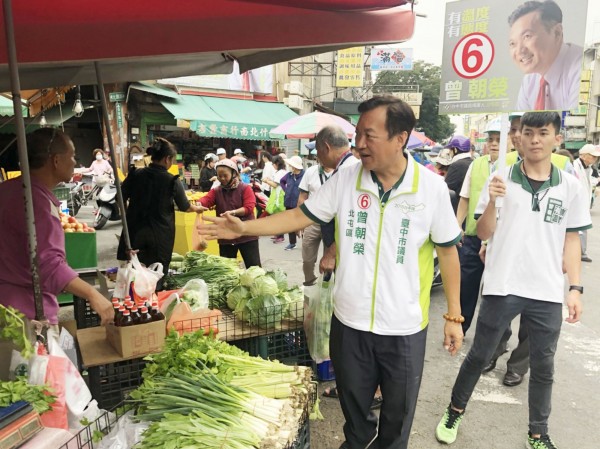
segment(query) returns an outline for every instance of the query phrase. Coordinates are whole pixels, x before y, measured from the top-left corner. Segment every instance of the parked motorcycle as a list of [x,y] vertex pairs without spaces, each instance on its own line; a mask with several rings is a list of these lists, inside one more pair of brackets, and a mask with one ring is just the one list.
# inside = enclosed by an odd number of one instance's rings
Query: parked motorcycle
[[262,180],[262,170],[258,169],[251,172],[251,180],[250,185],[255,195],[257,212],[257,216],[260,218],[265,212],[266,207],[268,200],[268,196],[263,192],[261,178]]
[[121,219],[119,210],[116,199],[117,191],[116,186],[111,183],[105,185],[96,197],[97,209],[94,220],[94,228],[97,230],[102,229],[108,221],[118,221]]

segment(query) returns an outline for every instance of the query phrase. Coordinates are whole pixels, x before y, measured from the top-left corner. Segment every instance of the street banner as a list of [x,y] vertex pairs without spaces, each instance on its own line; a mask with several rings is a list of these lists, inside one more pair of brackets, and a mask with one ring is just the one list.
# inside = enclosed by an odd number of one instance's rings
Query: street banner
[[439,114],[479,113],[542,110],[569,110],[578,108],[586,22],[587,0],[553,0],[539,1],[511,0],[463,0],[446,3],[443,57]]
[[364,73],[363,69],[364,61],[364,47],[355,47],[337,51],[336,72],[336,87],[362,87],[364,80]]
[[384,48],[373,48],[371,52],[371,70],[375,71],[384,70],[413,70],[413,48],[408,48],[386,47]]

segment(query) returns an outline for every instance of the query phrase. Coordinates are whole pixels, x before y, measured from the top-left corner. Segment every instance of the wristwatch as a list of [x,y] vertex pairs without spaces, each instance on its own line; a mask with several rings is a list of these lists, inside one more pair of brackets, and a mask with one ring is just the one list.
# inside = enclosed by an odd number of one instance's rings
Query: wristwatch
[[584,291],[584,290],[583,286],[577,285],[570,285],[569,287],[569,291],[576,290],[574,291],[579,291],[582,295]]

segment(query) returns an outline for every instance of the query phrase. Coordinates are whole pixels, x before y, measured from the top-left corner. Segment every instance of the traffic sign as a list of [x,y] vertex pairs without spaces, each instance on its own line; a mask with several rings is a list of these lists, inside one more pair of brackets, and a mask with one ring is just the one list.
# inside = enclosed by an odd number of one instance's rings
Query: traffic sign
[[110,102],[120,102],[125,100],[125,92],[110,92],[109,94],[109,98]]

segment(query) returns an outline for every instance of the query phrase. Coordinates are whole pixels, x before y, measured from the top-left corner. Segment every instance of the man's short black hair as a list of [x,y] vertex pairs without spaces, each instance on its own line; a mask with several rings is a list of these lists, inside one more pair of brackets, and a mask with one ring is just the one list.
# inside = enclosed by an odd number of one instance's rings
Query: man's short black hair
[[554,126],[557,136],[560,132],[561,128],[561,116],[556,112],[526,112],[521,118],[521,129],[526,126],[533,128],[541,128],[550,124]]
[[[398,98],[391,95],[382,95],[373,97],[363,102],[358,106],[358,110],[361,114],[377,108],[381,106],[385,106],[387,110],[386,117],[386,124],[385,124],[389,139],[405,131],[410,135],[416,123],[416,119],[412,108],[405,102]],[[407,136],[405,147],[408,142]]]
[[561,8],[552,0],[539,1],[535,0],[536,1],[527,1],[515,9],[508,18],[508,24],[511,26],[521,17],[532,12],[539,11],[541,20],[548,31],[555,25],[562,22],[563,17]]

